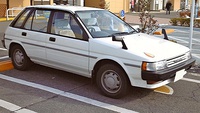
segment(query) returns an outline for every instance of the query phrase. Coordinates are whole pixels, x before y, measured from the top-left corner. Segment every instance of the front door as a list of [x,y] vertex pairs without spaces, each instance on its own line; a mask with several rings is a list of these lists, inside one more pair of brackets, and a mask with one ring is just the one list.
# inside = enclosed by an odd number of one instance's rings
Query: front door
[[84,40],[83,35],[83,30],[72,15],[66,12],[58,11],[54,13],[52,17],[53,17],[51,24],[51,34],[46,41],[46,53],[49,64],[60,69],[64,70],[78,74],[85,76],[88,76],[89,72],[88,71],[88,59],[89,61],[88,54],[89,54],[88,49],[89,44],[88,41]]

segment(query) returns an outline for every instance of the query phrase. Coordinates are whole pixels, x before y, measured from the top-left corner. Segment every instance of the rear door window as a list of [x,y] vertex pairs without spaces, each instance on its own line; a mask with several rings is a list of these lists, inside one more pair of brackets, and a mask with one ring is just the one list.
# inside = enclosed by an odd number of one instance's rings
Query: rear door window
[[47,10],[35,10],[30,16],[27,21],[24,27],[26,29],[35,30],[33,31],[47,32],[48,24],[49,19],[51,11]]

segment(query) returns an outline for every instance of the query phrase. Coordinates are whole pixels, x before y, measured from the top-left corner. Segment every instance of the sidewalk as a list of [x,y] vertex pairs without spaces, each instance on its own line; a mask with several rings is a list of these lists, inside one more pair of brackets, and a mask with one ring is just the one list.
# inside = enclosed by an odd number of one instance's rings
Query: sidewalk
[[[153,16],[154,16],[154,19],[157,20],[157,24],[166,24],[171,25],[169,22],[171,18],[175,18],[178,17],[177,13],[174,11],[172,11],[170,15],[166,15],[165,11],[161,11],[161,12],[154,11],[153,13],[153,11],[149,13]],[[141,24],[139,18],[139,12],[134,13],[128,12],[130,13],[126,13],[125,17],[125,21],[130,24],[136,25],[140,25]]]
[[[138,16],[136,15],[127,14],[125,17],[125,21],[130,24],[136,25],[140,25],[141,23],[139,19],[139,13]],[[170,25],[169,20],[171,19],[166,18],[162,18],[154,17],[155,20],[157,20],[157,24],[166,24]]]

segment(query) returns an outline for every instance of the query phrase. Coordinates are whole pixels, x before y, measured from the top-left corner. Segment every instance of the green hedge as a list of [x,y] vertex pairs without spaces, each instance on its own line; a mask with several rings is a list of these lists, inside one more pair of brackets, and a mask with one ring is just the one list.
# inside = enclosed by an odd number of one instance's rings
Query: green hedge
[[[171,18],[169,22],[172,24],[170,25],[177,26],[187,26],[185,27],[190,26],[190,18]],[[194,27],[196,27],[200,28],[200,19],[195,19],[194,22]]]

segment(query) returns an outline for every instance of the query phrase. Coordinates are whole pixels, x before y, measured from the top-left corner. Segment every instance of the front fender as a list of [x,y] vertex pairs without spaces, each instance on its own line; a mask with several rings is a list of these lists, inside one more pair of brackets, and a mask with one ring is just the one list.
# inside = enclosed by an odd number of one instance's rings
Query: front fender
[[94,70],[95,66],[100,62],[106,60],[112,61],[116,63],[120,66],[121,66],[121,67],[125,72],[128,76],[129,72],[125,64],[126,63],[121,62],[123,61],[118,58],[110,56],[102,56],[100,57],[99,57],[95,59],[91,59],[89,65],[89,70],[92,70],[90,71]]

